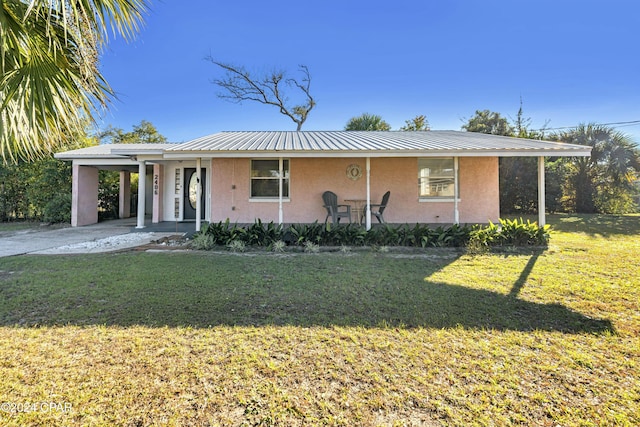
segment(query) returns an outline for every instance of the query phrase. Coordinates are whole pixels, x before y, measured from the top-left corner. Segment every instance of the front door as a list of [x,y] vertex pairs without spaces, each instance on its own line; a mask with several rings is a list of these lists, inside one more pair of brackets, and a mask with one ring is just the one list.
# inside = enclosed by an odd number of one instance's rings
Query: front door
[[[196,168],[184,168],[184,200],[183,207],[184,205],[183,220],[196,220],[197,179]],[[204,195],[206,192],[206,169],[202,168],[201,171],[201,196],[200,200],[201,208],[201,219],[205,219],[205,199]]]

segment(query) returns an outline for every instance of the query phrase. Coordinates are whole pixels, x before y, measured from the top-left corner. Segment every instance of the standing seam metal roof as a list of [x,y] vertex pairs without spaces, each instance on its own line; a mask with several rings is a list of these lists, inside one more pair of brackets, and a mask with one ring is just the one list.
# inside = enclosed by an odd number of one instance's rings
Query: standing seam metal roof
[[222,132],[198,138],[185,143],[175,144],[110,144],[84,148],[56,154],[55,157],[64,160],[102,158],[126,158],[133,155],[153,154],[167,159],[212,156],[265,156],[282,154],[297,156],[344,156],[361,155],[385,157],[390,156],[571,156],[589,156],[592,148],[587,146],[457,131],[431,131],[415,132],[393,131],[384,132],[362,131],[242,131],[240,132]]
[[483,151],[549,151],[551,156],[554,151],[575,151],[577,155],[584,155],[591,147],[570,144],[458,131],[431,131],[415,132],[393,131],[384,132],[360,131],[242,131],[238,132],[222,132],[198,138],[188,142],[171,146],[165,151],[170,152],[193,152],[248,151],[252,152],[279,151],[327,152],[338,151],[460,151],[466,150]]

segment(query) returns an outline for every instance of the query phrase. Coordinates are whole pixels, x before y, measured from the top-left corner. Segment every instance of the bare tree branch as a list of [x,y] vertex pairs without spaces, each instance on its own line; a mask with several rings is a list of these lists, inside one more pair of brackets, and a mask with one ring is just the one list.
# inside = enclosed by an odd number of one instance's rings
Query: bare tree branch
[[[298,125],[296,131],[300,131],[311,110],[315,107],[316,103],[310,93],[311,77],[307,66],[300,64],[299,69],[304,77],[299,81],[293,78],[285,78],[286,72],[278,70],[261,77],[254,77],[242,66],[236,66],[220,62],[209,55],[206,59],[224,70],[226,74],[224,78],[211,80],[213,83],[222,88],[223,92],[216,94],[219,98],[228,100],[235,103],[241,103],[245,101],[252,101],[277,107],[280,113],[288,117]],[[305,102],[299,105],[289,105],[289,99],[282,90],[283,82],[288,88],[296,87],[305,95]]]

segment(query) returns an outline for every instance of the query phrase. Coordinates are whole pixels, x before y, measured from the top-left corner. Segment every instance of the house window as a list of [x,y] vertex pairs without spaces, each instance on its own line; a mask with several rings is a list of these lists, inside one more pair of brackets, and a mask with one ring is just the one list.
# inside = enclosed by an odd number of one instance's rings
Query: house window
[[[279,159],[273,159],[261,160],[251,160],[251,198],[262,199],[271,199],[279,197]],[[289,198],[289,160],[283,160],[283,191],[282,198]]]
[[418,162],[419,195],[421,199],[440,199],[444,198],[449,199],[454,197],[454,189],[455,181],[454,172],[455,170],[453,158],[420,158]]

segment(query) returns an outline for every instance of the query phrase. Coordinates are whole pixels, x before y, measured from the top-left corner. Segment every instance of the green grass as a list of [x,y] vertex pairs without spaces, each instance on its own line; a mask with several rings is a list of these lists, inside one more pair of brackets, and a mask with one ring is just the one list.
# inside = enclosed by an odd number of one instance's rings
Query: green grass
[[0,222],[0,234],[7,233],[24,230],[33,229],[40,227],[40,222],[17,221],[18,222]]
[[451,249],[293,253],[148,253],[134,252],[85,256],[25,256],[0,259],[0,402],[69,402],[71,411],[0,412],[0,425],[471,425],[634,426],[640,424],[640,216],[564,216],[550,217],[554,229],[548,250],[515,249],[473,256]]

